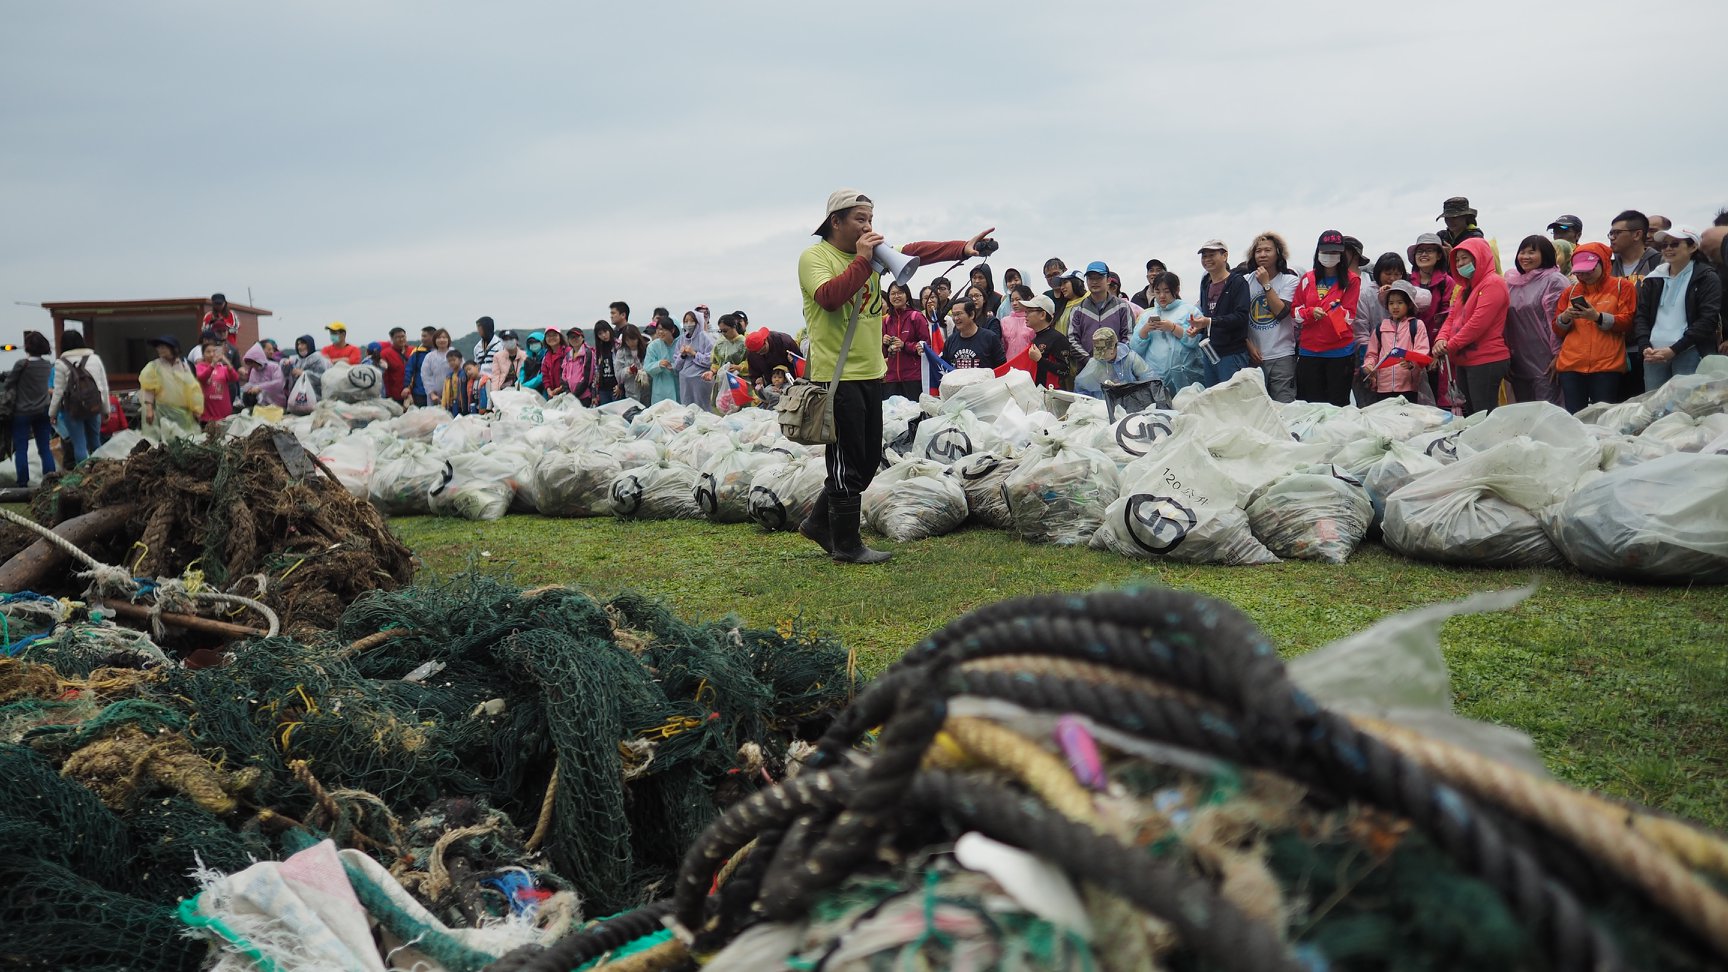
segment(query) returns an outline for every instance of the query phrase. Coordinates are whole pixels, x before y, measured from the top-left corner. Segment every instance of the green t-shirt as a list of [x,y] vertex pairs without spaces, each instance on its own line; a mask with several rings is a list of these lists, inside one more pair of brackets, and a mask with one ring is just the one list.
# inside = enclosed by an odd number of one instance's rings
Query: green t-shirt
[[872,271],[858,295],[835,311],[824,310],[815,300],[815,293],[826,282],[843,274],[856,257],[855,253],[841,250],[824,239],[808,247],[799,258],[798,271],[805,320],[810,338],[810,350],[807,373],[812,382],[831,381],[854,303],[863,298],[858,323],[841,380],[879,380],[886,375],[886,363],[882,351],[882,329],[885,310],[878,273]]

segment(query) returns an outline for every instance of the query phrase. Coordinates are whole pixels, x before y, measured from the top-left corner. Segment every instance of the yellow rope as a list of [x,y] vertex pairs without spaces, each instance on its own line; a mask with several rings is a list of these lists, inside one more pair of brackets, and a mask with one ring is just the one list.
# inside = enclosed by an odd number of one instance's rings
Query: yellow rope
[[531,852],[538,850],[548,835],[552,822],[559,775],[557,766],[555,765],[545,792],[535,828],[525,845],[525,849]]
[[[931,751],[938,760],[951,760],[956,750],[979,763],[1002,771],[1019,780],[1064,817],[1076,822],[1092,825],[1098,820],[1092,797],[1076,779],[1065,761],[1023,736],[988,720],[970,717],[949,717],[938,737],[938,746]],[[948,746],[942,745],[945,735],[950,740]]]

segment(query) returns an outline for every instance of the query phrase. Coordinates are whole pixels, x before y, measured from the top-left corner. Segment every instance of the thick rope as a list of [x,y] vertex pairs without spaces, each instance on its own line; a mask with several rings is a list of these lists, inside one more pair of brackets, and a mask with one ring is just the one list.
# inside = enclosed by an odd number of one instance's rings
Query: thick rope
[[523,847],[529,852],[537,851],[549,834],[553,821],[555,800],[559,777],[558,767],[554,765],[542,802],[535,828]]
[[1719,956],[1728,958],[1728,899],[1692,874],[1681,863],[1628,826],[1627,813],[1608,802],[1531,775],[1500,762],[1378,719],[1358,717],[1352,721],[1461,789],[1536,822],[1583,849],[1644,891],[1656,905],[1668,910],[1716,949]]
[[[944,725],[943,733],[954,741],[964,753],[983,764],[1002,771],[1021,782],[1063,816],[1076,823],[1096,826],[1097,815],[1091,797],[1064,761],[1022,735],[983,719],[951,716]],[[942,752],[942,746],[931,750],[932,755]]]

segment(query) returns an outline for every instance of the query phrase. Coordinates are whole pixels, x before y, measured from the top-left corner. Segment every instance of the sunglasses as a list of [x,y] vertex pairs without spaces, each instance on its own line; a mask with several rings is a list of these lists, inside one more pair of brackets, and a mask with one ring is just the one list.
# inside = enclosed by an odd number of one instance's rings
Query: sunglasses
[[1640,233],[1644,231],[1629,229],[1610,229],[1607,235],[1612,238],[1631,233]]
[[1663,250],[1674,249],[1680,248],[1685,241],[1678,239],[1669,239],[1658,243],[1658,247]]

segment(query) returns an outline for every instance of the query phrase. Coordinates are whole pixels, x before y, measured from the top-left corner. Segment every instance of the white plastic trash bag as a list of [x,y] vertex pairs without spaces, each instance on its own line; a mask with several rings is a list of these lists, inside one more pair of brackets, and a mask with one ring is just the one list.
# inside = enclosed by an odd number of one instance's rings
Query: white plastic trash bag
[[1600,439],[1601,455],[1599,468],[1605,471],[1628,467],[1675,452],[1674,446],[1658,438],[1647,438],[1642,435],[1611,435]]
[[970,455],[950,467],[966,498],[970,516],[981,524],[998,529],[1010,529],[1014,523],[1004,487],[1008,479],[1018,467],[1021,459],[986,452]]
[[908,542],[946,534],[961,525],[968,516],[966,493],[949,473],[949,467],[930,460],[907,459],[876,475],[861,497],[863,516],[870,527],[888,539],[898,542]]
[[780,461],[776,455],[728,446],[715,454],[701,467],[695,489],[694,498],[703,515],[713,522],[740,523],[749,519],[749,498],[753,479],[757,470]]
[[[90,454],[90,458],[101,460],[115,460],[127,458],[139,444],[149,445],[144,435],[136,430],[124,429],[116,433],[105,443]],[[36,481],[35,476],[39,473],[32,471],[32,482]],[[12,466],[9,461],[5,466]]]
[[1596,425],[1621,435],[1638,435],[1656,418],[1646,402],[1650,395],[1644,394],[1620,403],[1595,403],[1578,412],[1576,416],[1581,422]]
[[1016,533],[1024,540],[1062,545],[1086,544],[1103,519],[1107,507],[1118,497],[1119,473],[1114,462],[1098,450],[1070,445],[1053,436],[1038,436],[1028,453],[1003,485]]
[[1655,421],[1640,434],[1639,438],[1656,440],[1665,443],[1678,452],[1698,452],[1717,438],[1728,433],[1728,413],[1716,413],[1697,418],[1684,411],[1676,411]]
[[320,398],[311,374],[303,373],[295,382],[287,395],[286,411],[301,415],[310,414],[318,404]]
[[1374,510],[1376,523],[1383,517],[1386,498],[1413,480],[1444,467],[1442,462],[1405,443],[1393,441],[1384,453],[1364,470],[1360,478]]
[[369,499],[376,508],[387,515],[410,515],[430,512],[430,496],[450,481],[453,473],[447,460],[421,447],[416,451],[379,463],[369,483]]
[[972,413],[961,412],[926,418],[919,424],[910,457],[932,460],[948,466],[973,453],[1001,451],[1006,444],[994,426]]
[[[1649,394],[1646,403],[1653,418],[1658,419],[1675,412],[1684,412],[1696,418],[1728,411],[1728,358],[1714,355],[1704,358],[1695,374],[1676,376]],[[1712,358],[1721,358],[1723,365],[1715,365]]]
[[698,474],[695,469],[678,462],[663,460],[654,464],[624,470],[611,484],[611,511],[616,517],[659,520],[690,519],[701,518],[702,512],[694,499],[694,489]]
[[1599,448],[1596,439],[1581,422],[1561,408],[1545,401],[1510,404],[1496,409],[1479,422],[1461,431],[1456,440],[1459,445],[1480,452],[1517,437],[1524,437],[1534,441],[1590,453],[1592,466],[1599,460]]
[[1147,409],[1123,416],[1101,427],[1092,435],[1091,444],[1122,466],[1148,455],[1174,434],[1178,413],[1169,410]]
[[349,365],[345,362],[338,362],[328,367],[322,376],[322,397],[327,401],[358,402],[381,397],[383,390],[383,376],[378,368],[369,364]]
[[795,530],[809,513],[824,488],[826,473],[824,461],[815,456],[767,465],[758,470],[752,478],[748,504],[748,514],[751,521],[769,531]]
[[1598,475],[1594,461],[1584,462],[1579,453],[1519,436],[1467,457],[1410,483],[1387,497],[1383,525],[1385,543],[1406,556],[1444,563],[1500,567],[1550,566],[1562,559],[1540,524],[1537,513],[1570,495],[1581,482]]
[[1333,466],[1323,466],[1290,474],[1262,490],[1246,511],[1254,536],[1279,558],[1313,560],[1343,565],[1366,536],[1374,517],[1372,505],[1361,483]]
[[370,483],[376,463],[375,452],[368,441],[351,436],[335,442],[318,453],[318,459],[337,479],[350,494],[361,500],[368,500]]
[[1676,583],[1728,583],[1728,455],[1676,453],[1610,472],[1582,487],[1544,517],[1547,532],[1568,562],[1588,573],[1627,579]]
[[612,484],[624,471],[616,457],[604,452],[589,451],[570,453],[549,453],[542,455],[535,465],[533,475],[540,512],[545,516],[560,517],[591,517],[607,515],[611,512]]
[[1133,558],[1165,558],[1182,562],[1236,566],[1277,563],[1278,559],[1253,535],[1246,515],[1238,505],[1238,486],[1195,438],[1179,436],[1170,447],[1127,468],[1121,496],[1112,503],[1089,545]]
[[441,516],[454,516],[473,521],[489,521],[501,519],[507,513],[515,494],[513,479],[516,472],[512,464],[499,456],[476,452],[453,456],[448,461],[451,471],[450,479],[430,494],[430,513]]
[[1289,439],[1292,435],[1265,389],[1263,373],[1257,368],[1244,368],[1224,382],[1195,394],[1183,393],[1175,409],[1183,414],[1196,417],[1205,428],[1252,428],[1272,437]]
[[448,453],[454,454],[473,450],[492,440],[492,430],[485,418],[477,415],[461,415],[451,422],[434,429],[433,442],[436,447]]

